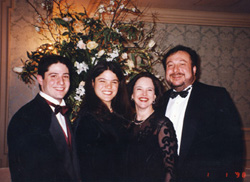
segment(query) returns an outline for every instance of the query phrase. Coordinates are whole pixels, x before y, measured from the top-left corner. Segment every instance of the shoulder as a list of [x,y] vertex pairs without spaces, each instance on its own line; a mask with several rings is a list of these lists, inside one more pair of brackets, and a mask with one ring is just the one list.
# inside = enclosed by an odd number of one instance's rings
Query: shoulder
[[[46,102],[44,99],[44,101],[38,96],[35,97],[35,98],[20,108],[13,116],[10,121],[10,125],[16,124],[19,125],[22,123],[22,124],[26,124],[29,126],[31,126],[36,123],[44,123],[42,124],[48,123],[45,121],[50,121],[51,119],[51,115],[52,111],[49,106]],[[32,124],[32,125],[29,124],[33,123]]]
[[88,111],[85,109],[81,109],[79,112],[77,117],[75,121],[76,123],[77,121],[78,125],[82,125],[86,123],[90,123],[95,122],[97,121],[97,117],[92,113]]
[[193,84],[193,88],[191,93],[191,97],[195,97],[199,98],[203,100],[207,100],[208,98],[208,102],[211,98],[211,101],[215,99],[215,100],[225,98],[230,98],[229,94],[225,88],[223,87],[208,85],[200,82],[196,82]]
[[199,82],[195,82],[193,86],[194,91],[195,90],[198,89],[196,90],[201,90],[207,92],[217,92],[215,93],[220,92],[226,92],[226,89],[223,87],[218,86],[214,86],[206,84]]
[[36,98],[32,100],[28,103],[26,104],[17,111],[11,119],[9,124],[8,127],[8,137],[12,136],[10,135],[17,136],[26,136],[31,134],[38,134],[42,131],[47,131],[50,125],[51,121],[51,117],[52,111],[48,105],[48,103],[46,106],[46,100],[44,104],[44,105],[40,103],[39,99]]
[[81,109],[75,121],[74,120],[75,129],[78,134],[81,133],[83,134],[83,131],[89,131],[96,130],[101,124],[97,117],[94,113],[87,111],[89,110]]
[[18,117],[16,116],[23,117],[28,117],[32,116],[30,114],[34,115],[32,114],[36,113],[37,113],[37,112],[41,106],[40,105],[39,99],[36,96],[34,99],[24,105],[15,113],[13,117]]
[[158,128],[160,127],[160,128],[164,126],[166,126],[172,128],[173,128],[173,125],[169,118],[168,118],[163,114],[161,113],[163,112],[156,111],[155,112],[152,119],[153,119],[156,124],[157,124]]
[[162,98],[166,98],[170,96],[169,95],[172,90],[173,89],[167,89],[169,90],[165,91],[162,97]]

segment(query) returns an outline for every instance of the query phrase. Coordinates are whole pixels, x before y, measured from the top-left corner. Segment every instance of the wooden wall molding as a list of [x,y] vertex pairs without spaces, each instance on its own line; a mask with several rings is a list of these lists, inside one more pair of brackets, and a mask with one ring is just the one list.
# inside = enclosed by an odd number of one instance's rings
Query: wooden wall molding
[[145,14],[144,19],[146,21],[152,21],[151,15],[152,13],[156,13],[158,18],[157,22],[162,23],[180,24],[184,24],[210,26],[219,26],[240,27],[250,27],[250,14],[242,14],[232,13],[218,12],[198,11],[170,9],[150,8],[150,13],[149,11]]
[[[250,166],[250,151],[249,153],[250,149],[250,128],[244,128],[243,130],[245,135],[245,139],[246,153],[246,167],[248,168],[248,172],[250,172],[249,170]],[[248,174],[249,176],[249,173]]]
[[10,9],[12,6],[12,0],[0,0],[0,167],[4,167],[8,166],[7,155],[8,150],[7,147],[7,137],[8,115],[8,81],[9,75],[8,77],[9,59],[10,61],[9,52],[9,44],[10,22]]

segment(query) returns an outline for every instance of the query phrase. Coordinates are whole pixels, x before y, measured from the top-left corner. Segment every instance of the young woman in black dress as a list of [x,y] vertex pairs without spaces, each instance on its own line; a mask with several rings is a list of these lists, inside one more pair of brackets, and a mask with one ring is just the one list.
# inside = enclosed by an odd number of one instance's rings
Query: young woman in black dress
[[124,179],[125,166],[124,153],[126,149],[127,137],[127,129],[128,121],[123,116],[129,116],[130,111],[129,102],[126,86],[125,79],[119,65],[114,62],[107,62],[103,61],[98,63],[89,73],[85,86],[85,98],[76,122],[75,134],[79,157],[82,181],[101,182],[109,181],[110,182],[116,182]]
[[134,119],[131,125],[131,136],[128,149],[128,174],[129,178],[128,181],[139,182],[167,182],[174,181],[175,177],[174,170],[175,162],[177,154],[177,142],[174,128],[170,120],[163,115],[159,114],[156,110],[159,103],[159,100],[164,90],[162,84],[155,76],[148,72],[142,72],[134,77],[128,84],[129,94],[135,109],[135,114]]

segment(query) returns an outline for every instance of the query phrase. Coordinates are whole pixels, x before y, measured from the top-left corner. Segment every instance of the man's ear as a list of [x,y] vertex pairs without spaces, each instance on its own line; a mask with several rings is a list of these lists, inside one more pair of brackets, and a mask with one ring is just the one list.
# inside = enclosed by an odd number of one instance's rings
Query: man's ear
[[37,75],[37,80],[40,86],[44,85],[43,84],[43,79],[41,75]]
[[192,69],[193,71],[193,75],[196,75],[197,67],[195,66],[194,65]]

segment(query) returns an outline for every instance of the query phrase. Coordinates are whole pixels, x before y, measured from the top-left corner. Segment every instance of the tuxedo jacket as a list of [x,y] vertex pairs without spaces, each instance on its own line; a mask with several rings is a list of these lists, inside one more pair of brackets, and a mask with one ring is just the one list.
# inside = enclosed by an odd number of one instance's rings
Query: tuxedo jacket
[[[14,115],[9,124],[7,133],[9,165],[11,176],[13,182],[20,181],[29,181],[36,182],[40,181],[49,182],[65,182],[80,181],[79,167],[76,153],[75,144],[71,128],[70,129],[72,140],[72,145],[71,150],[67,145],[63,131],[55,115],[45,99],[38,94],[33,100],[24,106]],[[66,121],[69,127],[71,127],[67,118]]]
[[[177,163],[177,173],[178,181],[219,181],[219,182],[224,181],[231,180],[235,181],[239,179],[235,174],[235,172],[242,172],[243,168],[244,149],[243,138],[243,134],[241,128],[241,123],[239,115],[233,102],[225,88],[206,85],[196,81],[193,86],[189,100],[185,111],[181,141],[180,152]],[[168,90],[164,95],[162,99],[163,105],[161,108],[161,112],[165,113],[169,98],[169,96],[172,90]]]

